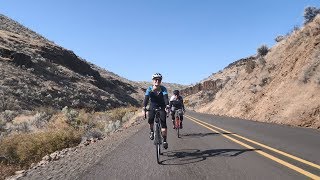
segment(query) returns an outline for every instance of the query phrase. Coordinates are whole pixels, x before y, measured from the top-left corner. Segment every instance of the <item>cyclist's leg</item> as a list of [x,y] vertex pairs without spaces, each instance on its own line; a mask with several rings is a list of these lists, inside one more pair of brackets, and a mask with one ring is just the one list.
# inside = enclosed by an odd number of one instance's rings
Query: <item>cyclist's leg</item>
[[175,119],[175,112],[173,111],[171,111],[171,116],[173,122]]
[[173,111],[171,111],[171,115],[173,126],[174,129],[175,127],[175,112]]
[[148,114],[148,122],[150,126],[150,133],[149,137],[152,141],[154,139],[154,135],[153,137],[154,133],[154,123],[155,111],[151,110],[150,110]]
[[166,114],[165,110],[161,110],[160,113],[160,118],[161,124],[162,130],[161,128],[163,140],[163,148],[166,149],[168,148],[167,137],[167,129],[166,118]]
[[148,122],[150,126],[150,130],[153,131],[154,119],[155,115],[155,111],[154,110],[150,110],[148,114]]
[[160,117],[162,130],[162,134],[165,139],[167,135],[167,129],[166,118],[166,114],[165,110],[161,110],[160,113]]
[[180,118],[180,128],[183,128],[182,123],[183,119],[183,115],[181,115]]

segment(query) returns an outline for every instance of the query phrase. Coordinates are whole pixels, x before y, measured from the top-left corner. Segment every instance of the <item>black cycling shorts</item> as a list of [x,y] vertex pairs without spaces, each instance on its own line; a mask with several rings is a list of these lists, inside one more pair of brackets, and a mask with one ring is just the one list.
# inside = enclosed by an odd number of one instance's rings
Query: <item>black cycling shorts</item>
[[[164,109],[164,108],[160,110],[160,116],[161,124],[162,128],[167,128],[166,119],[166,111]],[[149,112],[148,110],[148,122],[149,124],[153,124],[154,122],[155,115],[155,111],[154,110],[150,110]]]

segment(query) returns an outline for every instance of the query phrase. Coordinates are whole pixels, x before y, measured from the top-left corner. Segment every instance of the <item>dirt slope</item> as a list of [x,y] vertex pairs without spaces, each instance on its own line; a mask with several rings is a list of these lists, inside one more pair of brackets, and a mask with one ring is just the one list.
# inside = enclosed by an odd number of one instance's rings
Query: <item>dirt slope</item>
[[221,71],[209,77],[195,87],[190,87],[184,90],[189,107],[201,112],[237,117],[267,122],[273,122],[283,124],[316,128],[320,128],[320,16],[317,16],[312,22],[306,25],[299,30],[294,31],[290,36],[276,44],[265,57],[260,57],[254,56],[242,59],[233,63]]

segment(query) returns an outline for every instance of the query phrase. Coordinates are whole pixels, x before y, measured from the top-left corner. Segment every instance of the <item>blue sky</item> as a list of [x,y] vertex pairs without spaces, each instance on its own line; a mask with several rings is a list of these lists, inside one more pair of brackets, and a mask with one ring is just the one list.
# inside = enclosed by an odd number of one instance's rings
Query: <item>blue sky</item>
[[13,19],[44,36],[48,39],[63,47],[71,50],[84,59],[128,79],[136,81],[150,81],[152,74],[158,72],[163,74],[165,82],[178,83],[187,85],[196,83],[225,67],[229,64],[241,58],[256,54],[256,49],[263,44],[271,46],[275,43],[274,39],[278,35],[283,35],[291,31],[294,26],[300,26],[303,22],[303,12],[305,7],[310,6],[320,7],[320,0],[270,0],[266,1],[248,0],[223,0],[218,1],[210,0],[100,0],[93,1],[81,0],[30,0],[26,1],[16,0],[0,0],[0,13]]

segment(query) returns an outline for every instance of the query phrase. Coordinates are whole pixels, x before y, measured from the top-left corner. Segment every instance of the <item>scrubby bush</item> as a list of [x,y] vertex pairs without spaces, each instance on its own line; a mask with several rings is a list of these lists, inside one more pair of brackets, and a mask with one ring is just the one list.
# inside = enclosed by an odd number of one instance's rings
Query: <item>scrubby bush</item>
[[9,110],[5,110],[2,114],[2,115],[5,121],[6,120],[8,122],[10,122],[16,117],[18,113],[14,111]]
[[90,129],[92,130],[88,130],[84,135],[82,138],[84,139],[88,139],[93,138],[102,139],[104,135],[103,134],[101,131],[102,130],[96,129]]
[[276,42],[280,42],[285,39],[285,36],[281,35],[278,35],[275,39]]
[[0,141],[0,155],[4,156],[8,160],[9,164],[18,164],[22,166],[27,166],[34,162],[41,160],[41,158],[47,154],[49,154],[61,149],[71,147],[76,145],[80,143],[81,139],[81,133],[72,129],[55,129],[50,131],[34,133],[26,134],[16,134],[5,137]]
[[75,118],[78,117],[79,113],[79,112],[73,109],[69,109],[67,106],[63,108],[62,111],[67,118],[67,123],[73,127],[77,127],[78,124],[79,126],[80,121],[79,123],[78,119]]
[[41,128],[45,127],[45,126],[48,122],[50,119],[52,115],[48,114],[45,112],[37,112],[35,116],[34,117],[33,123],[34,123],[37,128]]
[[121,122],[122,118],[126,115],[126,113],[130,112],[134,112],[138,110],[136,107],[123,107],[125,108],[120,107],[122,108],[117,108],[107,111],[107,114],[110,116],[111,120],[120,120]]
[[21,122],[23,123],[20,123],[16,125],[12,128],[14,128],[14,131],[26,133],[31,131],[31,127],[30,123],[26,122]]
[[306,24],[310,22],[319,14],[320,14],[320,9],[315,7],[309,6],[310,7],[306,7],[304,11],[304,24]]
[[263,56],[267,55],[267,54],[269,51],[269,49],[267,45],[261,45],[257,50],[258,57],[259,56],[263,57]]

